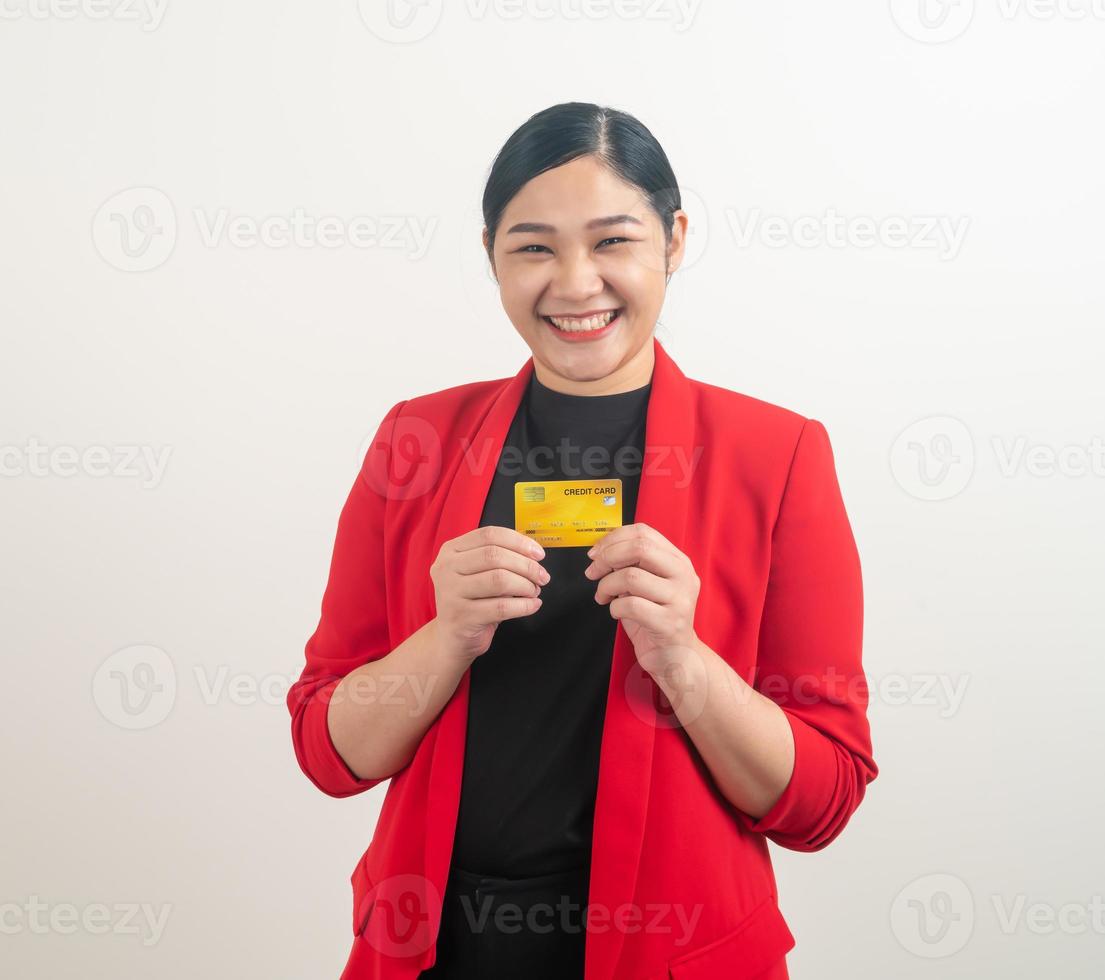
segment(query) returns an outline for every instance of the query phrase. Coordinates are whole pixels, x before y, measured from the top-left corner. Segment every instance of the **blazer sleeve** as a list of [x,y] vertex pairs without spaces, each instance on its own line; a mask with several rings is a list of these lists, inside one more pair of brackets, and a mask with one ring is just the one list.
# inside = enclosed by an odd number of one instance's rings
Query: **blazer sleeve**
[[839,488],[829,436],[821,422],[808,418],[800,431],[773,531],[770,572],[760,627],[755,688],[780,705],[792,730],[795,750],[794,766],[788,785],[770,810],[758,820],[738,810],[738,817],[749,830],[761,832],[781,847],[799,852],[822,849],[840,834],[879,771],[873,759],[867,709],[869,696],[861,660],[863,613],[861,569],[856,546]]
[[330,735],[327,718],[329,703],[337,685],[350,671],[390,652],[385,585],[384,550],[384,522],[387,480],[393,423],[406,401],[393,405],[380,424],[339,517],[328,581],[323,595],[319,624],[306,645],[304,670],[288,691],[287,704],[291,717],[292,742],[299,767],[324,794],[340,798],[358,794],[382,782],[383,778],[359,779],[336,750]]

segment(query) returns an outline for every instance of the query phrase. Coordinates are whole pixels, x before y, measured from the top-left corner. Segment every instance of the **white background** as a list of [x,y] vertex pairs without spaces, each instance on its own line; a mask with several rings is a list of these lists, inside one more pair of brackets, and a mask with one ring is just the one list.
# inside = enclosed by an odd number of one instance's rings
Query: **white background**
[[[295,766],[284,697],[316,623],[338,511],[377,423],[395,401],[456,384],[513,375],[529,355],[502,311],[479,244],[479,200],[492,158],[514,127],[545,106],[575,98],[634,112],[665,146],[685,193],[693,229],[689,262],[673,279],[657,336],[687,375],[787,406],[827,425],[865,573],[865,652],[878,778],[841,838],[820,854],[772,850],[784,913],[799,942],[787,961],[796,978],[1086,978],[1104,961],[1102,809],[1103,550],[1103,207],[1101,93],[1105,88],[1105,5],[978,3],[785,4],[540,2],[413,7],[409,27],[387,38],[385,5],[195,2],[153,7],[5,0],[0,27],[1,466],[4,830],[0,869],[0,973],[45,978],[338,977],[351,944],[349,872],[369,841],[386,785],[343,802],[317,792]],[[401,230],[380,244],[250,243],[248,229],[298,212],[355,230],[370,219]],[[160,931],[122,913],[129,906],[167,916]],[[130,446],[166,463],[161,472],[127,460]]]

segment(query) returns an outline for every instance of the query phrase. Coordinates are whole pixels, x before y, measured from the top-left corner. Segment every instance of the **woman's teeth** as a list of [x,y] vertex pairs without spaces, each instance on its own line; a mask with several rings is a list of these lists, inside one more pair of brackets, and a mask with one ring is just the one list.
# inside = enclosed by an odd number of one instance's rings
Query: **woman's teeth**
[[606,326],[616,317],[619,311],[615,310],[587,318],[574,318],[546,317],[550,322],[559,329],[569,332],[582,332],[596,330]]

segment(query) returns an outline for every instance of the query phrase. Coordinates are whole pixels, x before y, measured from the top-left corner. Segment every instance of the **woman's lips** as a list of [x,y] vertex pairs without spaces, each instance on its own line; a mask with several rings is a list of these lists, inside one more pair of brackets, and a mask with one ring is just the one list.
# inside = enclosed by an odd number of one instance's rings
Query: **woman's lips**
[[610,334],[620,322],[625,308],[618,308],[613,318],[603,327],[587,330],[564,330],[556,326],[548,316],[542,317],[548,327],[552,331],[562,340],[569,342],[585,342],[600,339]]

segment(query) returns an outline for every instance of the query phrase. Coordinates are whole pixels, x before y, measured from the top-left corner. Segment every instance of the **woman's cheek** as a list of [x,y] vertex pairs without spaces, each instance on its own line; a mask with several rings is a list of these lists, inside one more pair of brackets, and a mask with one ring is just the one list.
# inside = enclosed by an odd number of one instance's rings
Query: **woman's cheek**
[[644,241],[634,242],[631,250],[632,270],[635,278],[651,283],[659,276],[661,285],[666,271],[666,256],[663,242],[650,239]]

